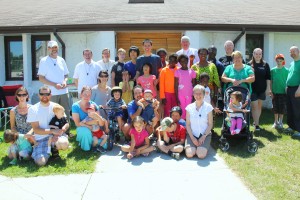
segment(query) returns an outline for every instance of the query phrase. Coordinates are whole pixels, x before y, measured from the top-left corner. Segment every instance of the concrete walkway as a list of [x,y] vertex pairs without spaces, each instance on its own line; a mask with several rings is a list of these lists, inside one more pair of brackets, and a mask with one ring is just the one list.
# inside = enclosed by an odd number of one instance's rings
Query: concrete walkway
[[219,157],[212,148],[206,160],[180,158],[182,159],[177,161],[164,154],[153,153],[148,157],[141,157],[128,161],[123,153],[121,153],[119,147],[115,147],[114,150],[100,157],[96,170],[93,174],[66,175],[48,176],[29,178],[9,178],[0,176],[0,200],[30,200],[43,199],[56,200],[103,199],[107,200],[116,199],[128,199],[132,200],[139,199],[145,200],[152,199],[162,199],[166,200],[171,199],[216,199],[235,200],[233,199],[253,200],[257,198],[248,190],[237,176],[231,171],[220,157]]

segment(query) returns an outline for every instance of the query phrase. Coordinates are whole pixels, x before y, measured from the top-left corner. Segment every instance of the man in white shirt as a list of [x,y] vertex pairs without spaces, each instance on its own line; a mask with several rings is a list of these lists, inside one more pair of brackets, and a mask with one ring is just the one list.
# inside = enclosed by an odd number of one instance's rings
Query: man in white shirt
[[112,68],[115,62],[114,60],[110,60],[110,49],[106,48],[102,50],[102,60],[97,61],[97,62],[100,66],[100,71],[107,71],[109,75],[107,84],[110,88],[112,84],[111,83],[111,74]]
[[[178,56],[182,54],[187,55],[189,59],[188,66],[189,67],[190,67],[194,64],[198,62],[199,62],[198,50],[194,48],[190,48],[190,38],[187,36],[183,36],[181,39],[181,45],[182,49],[176,52],[176,53]],[[178,65],[179,66],[180,66],[179,62]]]
[[[67,117],[67,118],[70,123],[70,108],[69,103],[67,83],[68,77],[69,72],[65,61],[62,57],[58,56],[58,51],[59,49],[57,41],[48,41],[48,49],[49,55],[40,60],[38,73],[39,79],[43,84],[48,86],[52,92],[51,101],[59,104],[64,107]],[[68,130],[67,133],[68,135]]]
[[96,85],[97,85],[97,81],[98,75],[100,71],[100,65],[92,60],[93,54],[91,50],[90,49],[86,49],[83,51],[83,55],[84,61],[81,62],[76,65],[73,77],[76,87],[78,90],[78,94],[80,94],[83,86],[87,86],[92,87]]
[[[37,165],[42,166],[46,165],[49,158],[49,154],[47,153],[49,136],[53,134],[58,136],[58,141],[55,143],[59,146],[68,146],[68,140],[66,136],[62,136],[65,130],[59,129],[50,129],[49,123],[54,116],[53,107],[55,103],[50,101],[51,97],[51,90],[46,86],[42,86],[39,90],[39,94],[40,102],[34,105],[29,108],[27,118],[27,122],[31,124],[35,137],[36,142],[37,140],[37,147],[33,148],[32,157]],[[58,150],[54,147],[56,155],[58,155]],[[51,154],[53,155],[54,150]]]

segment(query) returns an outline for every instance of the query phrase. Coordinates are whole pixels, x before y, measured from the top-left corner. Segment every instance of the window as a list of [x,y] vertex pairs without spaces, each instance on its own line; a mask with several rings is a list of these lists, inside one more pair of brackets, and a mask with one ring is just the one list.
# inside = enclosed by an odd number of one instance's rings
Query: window
[[38,36],[34,35],[31,38],[31,44],[32,62],[32,80],[38,80],[38,75],[37,77],[38,70],[40,59],[48,55],[47,52],[47,43],[50,39],[50,36],[48,35],[42,35]]
[[8,36],[4,38],[5,46],[5,64],[6,80],[23,80],[23,56],[22,41],[22,37],[20,36]]
[[252,58],[253,50],[256,48],[261,48],[263,51],[264,45],[264,35],[262,34],[247,34],[246,37],[246,62],[249,62]]

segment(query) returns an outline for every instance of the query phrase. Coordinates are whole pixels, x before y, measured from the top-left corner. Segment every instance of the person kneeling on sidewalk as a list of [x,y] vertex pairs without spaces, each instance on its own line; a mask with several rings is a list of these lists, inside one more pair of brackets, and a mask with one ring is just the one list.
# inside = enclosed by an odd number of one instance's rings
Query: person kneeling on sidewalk
[[183,146],[185,142],[186,136],[186,129],[181,125],[177,122],[177,123],[173,122],[172,118],[168,117],[167,117],[162,120],[161,124],[162,125],[157,128],[158,136],[157,146],[159,150],[165,153],[178,160],[180,158],[180,154],[183,150],[184,148]]

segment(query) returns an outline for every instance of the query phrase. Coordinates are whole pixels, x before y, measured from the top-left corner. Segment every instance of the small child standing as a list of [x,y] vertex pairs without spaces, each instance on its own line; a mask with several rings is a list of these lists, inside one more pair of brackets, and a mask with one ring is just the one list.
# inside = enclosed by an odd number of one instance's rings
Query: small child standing
[[108,136],[105,134],[109,132],[108,125],[107,121],[99,115],[96,112],[95,105],[91,104],[90,107],[87,108],[88,115],[81,123],[85,124],[92,132],[93,138],[92,151],[97,152],[95,151],[99,151],[101,153],[105,153],[106,151],[107,146],[106,143]]
[[[122,109],[126,109],[127,107],[125,102],[122,98],[122,89],[119,87],[116,86],[112,88],[111,93],[112,98],[108,101],[106,105],[110,108],[115,109],[108,113],[109,120],[110,119],[116,117],[117,119],[118,124],[119,128],[119,135],[123,135],[122,130],[122,128],[124,124],[123,118],[124,114]],[[116,110],[119,109],[118,111]]]
[[[63,137],[68,138],[67,134],[65,133],[68,129],[69,128],[69,124],[66,117],[65,112],[65,110],[61,105],[57,104],[53,106],[53,112],[55,115],[51,120],[49,124],[50,129],[61,129],[63,132],[64,133],[60,136]],[[58,137],[57,135],[53,136],[53,135],[49,137],[48,144],[48,149],[47,153],[49,154],[51,153],[53,158],[58,158],[59,156],[59,151],[57,150],[65,150],[67,149],[69,144],[64,142],[65,146],[57,146],[58,144],[56,143],[58,139]],[[51,147],[52,145],[52,149]]]
[[119,48],[117,53],[118,57],[118,61],[112,66],[111,77],[112,87],[116,86],[120,85],[119,84],[122,80],[122,73],[125,69],[125,62],[126,52],[123,48]]
[[277,65],[277,66],[271,69],[271,90],[270,95],[272,99],[273,108],[274,116],[274,123],[272,127],[273,128],[278,128],[282,129],[283,127],[283,117],[286,111],[286,105],[287,99],[285,90],[286,88],[286,82],[288,75],[289,71],[285,66],[284,68],[285,63],[283,54],[276,54],[275,58]]
[[126,105],[127,104],[131,101],[133,100],[132,94],[133,86],[134,88],[134,83],[131,79],[130,81],[130,75],[128,71],[126,70],[122,72],[122,82],[119,83],[119,87],[122,88],[123,95],[122,93],[123,100],[125,101]]
[[142,107],[143,110],[141,116],[144,120],[145,122],[151,126],[152,126],[152,129],[154,129],[156,125],[159,120],[159,115],[158,111],[159,105],[159,101],[155,99],[153,99],[153,95],[151,90],[147,89],[144,93],[144,98],[140,99],[137,103],[137,105]]
[[175,74],[178,69],[177,65],[177,54],[173,54],[169,56],[169,64],[161,70],[159,77],[159,81],[160,97],[162,103],[164,107],[164,117],[168,116],[169,112],[171,108],[177,105],[176,95],[175,90]]
[[136,156],[136,157],[140,155],[146,156],[150,155],[148,154],[156,149],[154,148],[156,147],[150,146],[150,141],[148,137],[148,133],[145,129],[145,123],[144,119],[140,116],[138,116],[133,119],[132,123],[132,127],[130,131],[131,140],[130,145],[123,145],[121,148],[122,151],[128,153],[126,158],[130,159]]
[[155,75],[150,75],[152,66],[150,63],[147,63],[143,65],[143,75],[137,78],[137,84],[141,86],[144,90],[149,89],[153,92],[153,96],[155,99],[157,95],[156,86],[158,84],[158,80],[157,80]]
[[242,128],[242,123],[244,119],[244,114],[240,112],[245,112],[247,111],[243,109],[243,103],[242,105],[243,98],[242,93],[238,91],[236,91],[231,93],[229,107],[228,112],[229,110],[229,116],[231,119],[231,124],[230,129],[231,135],[239,134]]
[[189,60],[187,56],[183,54],[182,54],[178,56],[178,62],[180,63],[181,67],[181,68],[176,71],[175,74],[175,83],[174,88],[175,86],[175,92],[177,103],[181,108],[182,110],[182,117],[185,121],[186,117],[186,109],[185,111],[186,106],[190,104],[191,103],[193,98],[192,93],[193,87],[196,83],[196,72],[188,67],[188,62]]
[[27,160],[30,159],[30,155],[32,152],[32,148],[30,142],[26,139],[27,135],[21,134],[20,134],[17,132],[13,133],[10,129],[6,129],[4,133],[4,141],[7,143],[11,143],[11,144],[8,150],[8,157],[11,159],[10,164],[15,165],[17,164],[17,157],[22,158]]

